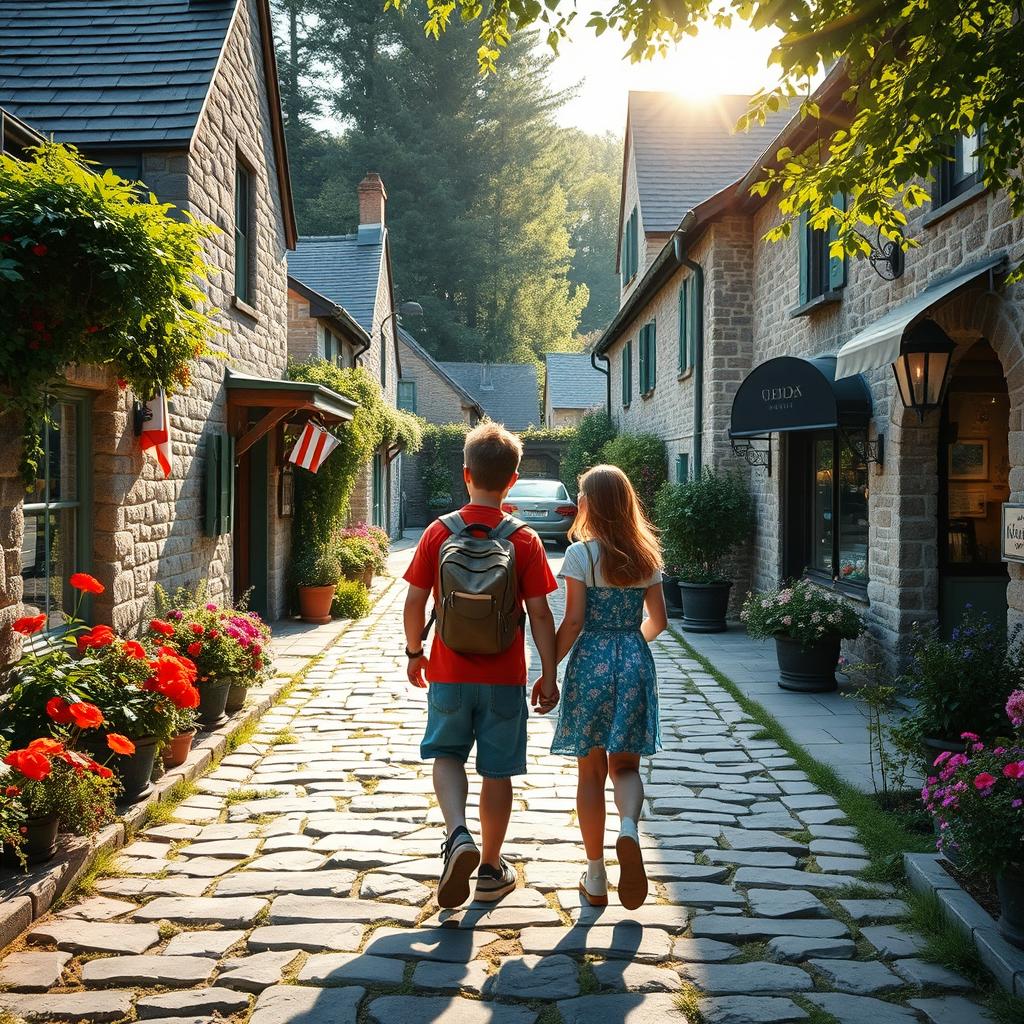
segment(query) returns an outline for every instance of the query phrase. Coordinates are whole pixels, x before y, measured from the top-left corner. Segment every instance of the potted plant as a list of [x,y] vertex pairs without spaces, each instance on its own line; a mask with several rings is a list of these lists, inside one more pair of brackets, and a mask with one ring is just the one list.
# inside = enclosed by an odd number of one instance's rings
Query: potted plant
[[666,564],[676,567],[683,612],[682,629],[692,632],[708,633],[724,631],[732,581],[723,573],[723,561],[736,546],[750,536],[754,527],[754,505],[747,486],[738,475],[718,473],[709,469],[700,476],[682,484],[666,484],[658,492],[654,505],[654,521],[660,530]]
[[863,617],[844,600],[833,596],[807,580],[801,580],[773,592],[748,594],[740,615],[750,636],[763,639],[774,638],[780,671],[779,686],[785,689],[807,692],[824,692],[836,689],[835,671],[839,660],[841,640],[858,638],[864,631]]
[[662,582],[667,610],[674,614],[681,613],[683,609],[682,592],[679,577],[679,567],[666,565],[663,569],[662,576]]
[[1019,628],[1008,640],[986,616],[967,605],[959,624],[952,630],[948,640],[942,637],[937,627],[926,628],[915,624],[909,662],[900,680],[908,695],[918,702],[907,727],[919,735],[926,761],[930,763],[939,751],[962,752],[965,744],[958,738],[965,731],[977,734],[988,741],[1005,729],[1004,707],[1009,695],[1019,683],[1024,665],[1018,642]]
[[268,653],[271,636],[271,629],[256,612],[237,610],[226,610],[221,614],[225,635],[234,639],[240,648],[238,672],[231,681],[225,711],[231,715],[241,709],[244,705],[248,688],[269,675],[270,661]]
[[27,832],[27,816],[24,805],[20,799],[21,790],[12,780],[10,771],[0,775],[0,863],[15,867],[24,867],[26,863],[24,845]]
[[953,852],[958,867],[966,872],[995,875],[1001,910],[999,932],[1013,944],[1024,949],[1024,690],[1015,690],[1006,702],[1005,711],[1013,730],[1013,737],[988,747],[975,732],[965,731],[960,735],[966,750],[956,753],[940,752],[921,792],[923,803],[936,822],[939,849],[948,855]]
[[341,573],[337,557],[324,545],[311,542],[306,547],[300,550],[293,560],[293,573],[298,590],[301,618],[307,622],[321,624],[331,622],[331,606]]
[[378,546],[367,538],[355,536],[341,537],[335,549],[342,575],[345,579],[361,581],[368,589],[375,574],[384,570],[384,560]]
[[181,708],[175,707],[172,712],[173,723],[173,730],[170,736],[161,747],[161,756],[164,768],[169,770],[185,763],[191,750],[197,730],[196,722],[197,716],[194,708]]
[[371,606],[368,591],[361,581],[342,579],[337,585],[331,609],[331,613],[333,617],[344,619],[356,619],[364,617],[369,613]]

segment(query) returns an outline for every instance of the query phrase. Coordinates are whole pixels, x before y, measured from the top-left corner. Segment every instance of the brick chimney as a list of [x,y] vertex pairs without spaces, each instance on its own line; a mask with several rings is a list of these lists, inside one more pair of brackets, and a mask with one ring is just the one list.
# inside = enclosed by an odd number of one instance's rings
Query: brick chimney
[[383,225],[385,220],[385,209],[387,194],[380,176],[378,172],[368,172],[358,186],[357,190],[359,205],[359,221],[360,227],[366,226]]

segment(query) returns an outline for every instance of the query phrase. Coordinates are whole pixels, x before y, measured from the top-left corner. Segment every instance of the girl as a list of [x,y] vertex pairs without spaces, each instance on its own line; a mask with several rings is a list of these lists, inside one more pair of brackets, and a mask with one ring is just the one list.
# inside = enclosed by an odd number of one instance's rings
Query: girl
[[618,898],[626,909],[637,909],[647,898],[648,888],[637,827],[645,792],[639,772],[640,755],[651,755],[661,748],[656,670],[648,644],[667,626],[661,573],[662,559],[659,543],[626,475],[616,467],[600,464],[580,478],[579,511],[560,575],[566,579],[566,613],[557,633],[557,660],[573,649],[564,677],[559,717],[551,752],[578,757],[577,814],[589,865],[580,882],[580,892],[592,906],[608,905],[604,858],[605,782],[610,772],[621,823],[616,849],[620,867]]

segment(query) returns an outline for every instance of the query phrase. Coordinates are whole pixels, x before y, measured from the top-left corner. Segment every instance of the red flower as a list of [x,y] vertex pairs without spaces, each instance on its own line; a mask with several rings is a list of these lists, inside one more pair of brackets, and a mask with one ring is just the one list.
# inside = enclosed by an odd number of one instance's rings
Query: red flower
[[190,656],[195,657],[199,655],[202,651],[202,644],[198,642],[193,642],[188,645],[187,652]]
[[68,710],[76,726],[81,729],[89,729],[98,727],[103,724],[104,719],[100,710],[94,705],[83,702],[70,704]]
[[18,786],[10,785],[4,789],[4,795],[11,798],[19,796],[21,791]]
[[134,743],[123,735],[111,732],[107,734],[106,738],[108,747],[115,753],[123,755],[130,755],[135,753],[136,748]]
[[123,643],[122,648],[123,652],[128,656],[135,659],[143,660],[147,657],[146,652],[142,644],[134,640],[128,640]]
[[204,633],[204,629],[202,625],[198,623],[192,623],[189,627],[192,633],[198,636],[202,636]]
[[252,666],[254,670],[258,670],[262,668],[262,659],[258,656],[254,656],[252,662]]
[[68,702],[60,697],[53,697],[46,702],[46,714],[53,720],[59,724],[68,724],[71,720],[71,716]]
[[994,785],[998,779],[986,772],[982,772],[975,776],[973,783],[975,788],[980,791],[987,789]]
[[58,741],[48,737],[40,737],[30,742],[26,749],[49,756],[60,755],[64,750],[64,745]]
[[43,629],[46,624],[47,618],[45,612],[35,616],[19,618],[13,622],[12,629],[16,632],[26,637],[33,635]]
[[108,767],[91,760],[88,766],[89,770],[98,776],[103,779],[110,779],[113,774],[112,770]]
[[1010,763],[1004,766],[1003,771],[1003,775],[1008,778],[1020,779],[1024,777],[1024,761]]
[[38,243],[31,247],[31,252],[37,256],[44,256],[48,251],[48,247],[42,243]]
[[50,775],[52,768],[49,758],[43,753],[27,749],[23,749],[10,752],[4,759],[5,763],[19,772],[27,778],[36,781],[42,781]]
[[69,584],[76,589],[91,594],[99,594],[104,592],[105,588],[96,578],[88,574],[79,572],[71,575],[69,579]]
[[165,636],[172,636],[176,628],[169,623],[159,619],[152,619],[150,625],[151,631]]
[[78,651],[83,653],[90,648],[100,648],[108,646],[114,642],[115,637],[111,627],[104,625],[97,625],[90,631],[78,637],[77,642]]
[[208,634],[211,639],[215,639],[221,634],[215,629],[211,629]]

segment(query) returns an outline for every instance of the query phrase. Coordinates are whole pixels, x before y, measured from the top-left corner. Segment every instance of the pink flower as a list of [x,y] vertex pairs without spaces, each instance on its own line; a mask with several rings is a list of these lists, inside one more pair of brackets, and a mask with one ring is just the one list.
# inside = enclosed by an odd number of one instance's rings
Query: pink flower
[[1019,727],[1024,724],[1024,689],[1019,689],[1012,692],[1006,703],[1005,710],[1011,722],[1015,727]]
[[974,742],[978,741],[980,737],[976,734],[972,732],[963,732],[959,735],[962,740]]
[[983,772],[974,777],[974,788],[980,792],[991,788],[996,783],[997,779],[992,775],[986,772]]
[[948,751],[942,751],[936,758],[933,763],[933,766],[937,767],[945,762],[952,756],[952,752]]
[[1004,766],[1003,771],[1003,775],[1008,778],[1021,779],[1024,775],[1024,761],[1010,763]]

